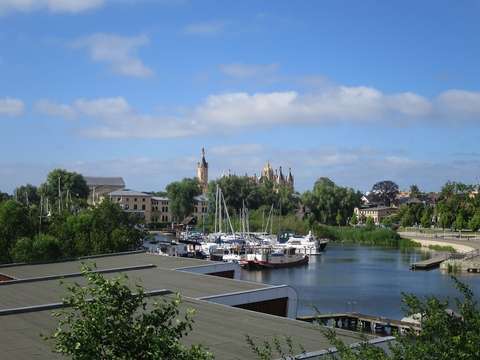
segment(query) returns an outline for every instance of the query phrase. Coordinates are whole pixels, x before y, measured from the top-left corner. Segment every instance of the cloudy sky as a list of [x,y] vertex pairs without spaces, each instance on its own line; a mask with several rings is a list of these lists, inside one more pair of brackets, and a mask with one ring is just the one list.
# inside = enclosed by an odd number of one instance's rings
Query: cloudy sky
[[437,190],[447,179],[478,184],[480,177],[480,0],[380,1],[333,0],[315,1],[101,0],[0,0],[0,191],[11,192],[17,185],[28,183],[39,184],[51,168],[62,167],[88,175],[124,177],[129,188],[146,191],[163,189],[171,180],[193,175],[203,145],[206,149],[212,178],[226,172],[257,174],[268,159],[274,166],[292,167],[298,191],[310,188],[317,177],[328,176],[338,183],[367,191],[376,180],[394,179],[403,189],[416,182],[424,190]]

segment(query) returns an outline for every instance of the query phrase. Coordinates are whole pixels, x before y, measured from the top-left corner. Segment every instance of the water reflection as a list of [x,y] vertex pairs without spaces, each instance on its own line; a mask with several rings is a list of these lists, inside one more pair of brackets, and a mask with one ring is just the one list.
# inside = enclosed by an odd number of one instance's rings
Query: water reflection
[[[409,268],[411,263],[427,258],[430,254],[418,249],[407,251],[396,249],[387,249],[354,245],[338,245],[330,243],[324,255],[311,257],[309,264],[301,267],[281,269],[256,271],[242,271],[242,279],[278,285],[287,284],[295,288],[299,296],[299,314],[312,314],[314,305],[323,313],[353,311],[399,319],[404,316],[401,310],[401,292],[413,293],[421,296],[434,295],[444,298],[452,299],[458,295],[448,274],[444,274],[438,270],[412,272]],[[471,285],[478,298],[480,294],[480,275],[472,275],[463,274],[458,278]]]

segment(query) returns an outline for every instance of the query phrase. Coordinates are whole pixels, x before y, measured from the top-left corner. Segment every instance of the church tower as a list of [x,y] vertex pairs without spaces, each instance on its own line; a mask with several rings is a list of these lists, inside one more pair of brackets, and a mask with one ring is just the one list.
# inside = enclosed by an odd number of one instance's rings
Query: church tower
[[203,194],[207,193],[208,189],[208,164],[205,159],[205,151],[203,147],[202,150],[202,157],[201,161],[197,163],[197,178],[201,187]]

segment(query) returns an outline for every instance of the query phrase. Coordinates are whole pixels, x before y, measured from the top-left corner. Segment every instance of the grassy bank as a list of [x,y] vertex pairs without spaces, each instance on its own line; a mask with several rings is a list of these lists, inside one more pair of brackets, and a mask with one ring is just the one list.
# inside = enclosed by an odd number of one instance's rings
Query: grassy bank
[[354,227],[315,226],[315,231],[316,235],[322,237],[326,237],[334,241],[356,244],[375,246],[398,248],[413,248],[420,247],[421,245],[408,239],[403,239],[394,231],[390,229],[382,228]]
[[452,253],[456,252],[455,248],[451,247],[453,246],[435,245],[429,245],[428,248],[429,249],[436,251],[447,252],[452,252]]

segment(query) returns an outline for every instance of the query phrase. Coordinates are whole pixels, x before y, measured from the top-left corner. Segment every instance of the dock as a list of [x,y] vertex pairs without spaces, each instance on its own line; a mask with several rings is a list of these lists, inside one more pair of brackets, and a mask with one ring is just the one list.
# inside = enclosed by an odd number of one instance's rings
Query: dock
[[446,254],[442,254],[444,255],[439,255],[426,260],[421,261],[413,263],[410,268],[413,270],[428,270],[439,267],[442,262],[450,258],[450,255]]
[[412,330],[417,332],[421,330],[420,324],[398,320],[352,312],[353,313],[344,313],[322,314],[303,316],[298,316],[297,320],[309,322],[316,322],[322,325],[346,330],[355,331],[366,332],[384,336],[390,336],[396,333],[403,333],[407,331]]

